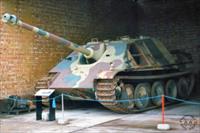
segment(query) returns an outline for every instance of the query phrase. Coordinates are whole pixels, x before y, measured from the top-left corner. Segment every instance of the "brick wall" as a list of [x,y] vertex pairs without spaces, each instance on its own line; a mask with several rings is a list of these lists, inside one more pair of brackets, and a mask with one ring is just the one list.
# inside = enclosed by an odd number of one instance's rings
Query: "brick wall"
[[200,12],[200,1],[198,0],[138,0],[137,4],[138,12],[138,20],[139,34],[151,36],[158,38],[163,42],[165,43],[169,50],[170,49],[181,49],[186,51],[192,54],[196,64],[200,62],[200,51],[199,53],[200,47]]
[[[135,5],[137,9],[138,15],[138,30],[140,35],[144,35],[151,36],[155,37],[161,40],[166,46],[169,50],[178,49],[183,50],[192,54],[195,64],[194,66],[199,70],[200,66],[200,14],[200,1],[198,0],[138,0],[137,4]],[[200,85],[199,80],[200,82],[200,77],[198,74],[196,81],[196,91],[200,91],[199,87]]]

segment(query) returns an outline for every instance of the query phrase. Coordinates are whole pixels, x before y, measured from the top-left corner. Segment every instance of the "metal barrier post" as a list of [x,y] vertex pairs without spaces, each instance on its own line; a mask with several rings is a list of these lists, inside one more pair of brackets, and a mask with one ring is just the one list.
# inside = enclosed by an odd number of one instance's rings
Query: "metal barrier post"
[[169,124],[165,124],[165,115],[164,117],[165,113],[165,97],[163,94],[161,98],[163,99],[161,99],[162,101],[162,124],[158,124],[157,127],[157,129],[162,130],[169,130],[170,129],[170,125]]
[[165,112],[165,102],[164,95],[162,95],[162,124],[165,124],[165,115],[164,117],[165,113],[164,110]]
[[64,94],[62,92],[61,96],[62,106],[62,118],[60,119],[58,119],[58,124],[62,124],[62,125],[67,123],[67,120],[65,120],[64,115]]
[[62,92],[62,117],[64,121],[64,97]]

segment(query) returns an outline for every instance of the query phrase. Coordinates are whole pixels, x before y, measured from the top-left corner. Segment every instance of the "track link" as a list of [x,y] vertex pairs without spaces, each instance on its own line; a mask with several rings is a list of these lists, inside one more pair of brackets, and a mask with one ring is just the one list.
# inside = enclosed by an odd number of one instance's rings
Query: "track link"
[[39,80],[36,84],[35,89],[37,91],[41,89],[48,89],[54,79],[56,78],[57,74],[55,73],[50,73],[46,76],[45,76]]
[[[116,112],[124,113],[128,113],[128,110],[124,108],[121,107],[119,103],[118,103],[113,100],[116,100],[115,89],[114,84],[112,80],[101,80],[97,83],[97,87],[96,96],[98,100],[102,100],[102,102],[100,102],[101,104],[107,108]],[[105,102],[103,101],[104,99],[105,101]],[[106,101],[107,100],[109,101]]]

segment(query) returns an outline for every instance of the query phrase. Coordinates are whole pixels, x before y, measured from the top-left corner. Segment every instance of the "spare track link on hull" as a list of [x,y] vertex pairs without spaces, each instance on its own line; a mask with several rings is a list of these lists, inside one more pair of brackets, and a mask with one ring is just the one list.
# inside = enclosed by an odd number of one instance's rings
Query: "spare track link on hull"
[[[137,113],[153,109],[161,107],[153,104],[152,103],[150,98],[150,102],[148,106],[148,107],[141,109],[136,108],[138,107],[134,107],[131,109],[127,108],[122,106],[120,102],[114,101],[117,100],[116,91],[115,87],[116,87],[114,80],[115,79],[111,80],[98,80],[97,84],[96,85],[96,99],[101,101],[98,101],[105,107],[115,112],[122,113]],[[178,102],[173,101],[169,102],[169,101],[164,105],[169,105],[177,103]],[[176,78],[180,79],[181,76],[185,76],[189,73],[184,73],[180,75],[179,74]],[[174,78],[175,77],[171,77],[169,78]],[[189,74],[189,75],[193,75],[191,74]],[[170,77],[166,77],[168,78]]]
[[56,77],[56,73],[50,73],[50,74],[44,77],[37,82],[35,87],[35,91],[37,91],[41,89],[48,89],[50,84],[51,84],[51,83]]
[[[97,87],[96,96],[98,100],[103,100],[99,102],[105,107],[115,112],[120,113],[136,113],[145,111],[153,109],[158,107],[160,106],[150,106],[144,109],[140,109],[140,110],[136,108],[132,109],[126,108],[121,105],[120,102],[116,102],[115,87],[114,82],[111,80],[100,80],[99,82],[98,80]],[[107,99],[108,101],[108,102],[106,101]]]

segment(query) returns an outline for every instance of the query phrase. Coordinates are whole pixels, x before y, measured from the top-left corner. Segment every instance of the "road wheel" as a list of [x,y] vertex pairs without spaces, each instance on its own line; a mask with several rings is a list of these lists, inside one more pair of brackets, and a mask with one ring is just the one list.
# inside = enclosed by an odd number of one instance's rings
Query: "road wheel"
[[134,93],[134,98],[135,100],[136,98],[135,103],[137,107],[137,108],[141,109],[145,109],[149,104],[150,103],[150,99],[147,98],[150,96],[150,84],[146,83],[141,83],[137,85],[135,90]]
[[193,88],[194,90],[195,82],[195,78],[194,74],[192,74],[187,77],[188,87],[188,96],[190,96],[190,93],[191,95]]
[[[132,98],[133,100],[133,86],[130,84],[124,84],[126,85],[121,86],[123,85],[120,86],[121,90],[121,95],[119,96],[119,100],[126,100],[121,102],[120,101],[120,105],[124,108],[130,109],[129,110],[134,108],[134,101],[131,101]],[[130,100],[130,101],[127,100],[131,99]]]
[[[177,96],[177,89],[176,82],[173,80],[168,80],[166,84],[165,89],[166,96],[173,97],[171,98],[176,98]],[[168,101],[173,101],[173,100],[168,98]]]
[[178,92],[178,96],[182,98],[187,98],[189,95],[189,88],[188,83],[186,79],[187,78],[181,77],[178,82],[177,86]]
[[[157,81],[153,83],[151,90],[151,95],[152,97],[164,95],[164,90],[163,83],[161,81]],[[153,104],[157,106],[160,106],[162,102],[161,97],[156,97],[158,98],[153,98],[152,101]]]

